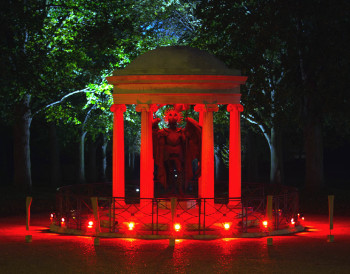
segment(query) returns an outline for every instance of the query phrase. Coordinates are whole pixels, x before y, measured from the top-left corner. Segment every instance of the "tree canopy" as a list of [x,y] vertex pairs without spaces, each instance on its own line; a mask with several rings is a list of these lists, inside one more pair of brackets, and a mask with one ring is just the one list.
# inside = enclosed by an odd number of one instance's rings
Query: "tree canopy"
[[[349,66],[349,2],[342,0],[332,3],[322,0],[300,1],[255,0],[219,1],[203,0],[151,0],[139,1],[131,0],[103,1],[71,0],[11,0],[0,3],[1,31],[0,92],[2,123],[13,127],[14,145],[14,183],[20,187],[31,185],[30,127],[33,118],[72,126],[73,132],[85,140],[84,132],[95,141],[101,133],[107,138],[112,126],[112,117],[108,107],[112,103],[111,88],[102,80],[106,75],[110,75],[114,69],[123,67],[141,53],[159,46],[176,45],[190,45],[210,51],[230,67],[239,69],[249,78],[242,90],[243,117],[251,123],[254,132],[260,132],[265,138],[270,149],[271,169],[271,181],[278,182],[283,174],[283,151],[300,149],[299,139],[304,141],[303,152],[306,158],[306,185],[313,186],[323,184],[323,147],[329,143],[334,145],[340,137],[345,141],[350,135],[349,83],[346,78]],[[127,146],[137,148],[139,117],[133,107],[129,107],[125,117]],[[228,120],[222,107],[216,117],[216,138],[221,150],[225,150],[225,139]]]

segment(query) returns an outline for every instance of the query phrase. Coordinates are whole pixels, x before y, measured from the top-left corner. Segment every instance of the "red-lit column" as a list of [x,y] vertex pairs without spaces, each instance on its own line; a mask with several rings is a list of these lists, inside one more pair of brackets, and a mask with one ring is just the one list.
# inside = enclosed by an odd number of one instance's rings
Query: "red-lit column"
[[196,105],[195,108],[196,111],[200,112],[203,118],[202,125],[202,148],[201,171],[201,181],[198,188],[198,196],[201,198],[214,198],[214,147],[213,124],[213,112],[218,110],[218,105]]
[[[154,165],[153,153],[152,134],[152,129],[153,113],[156,109],[156,105],[140,104],[136,106],[136,111],[141,112],[141,137],[140,160],[140,198],[154,198],[154,185],[153,181]],[[141,204],[145,204],[146,202],[141,200]]]
[[112,175],[112,179],[113,183],[112,190],[113,197],[125,197],[125,171],[124,138],[124,113],[126,110],[126,106],[123,104],[113,104],[110,109],[114,113],[113,136],[113,155],[112,168],[113,172]]
[[241,197],[241,145],[240,122],[240,114],[243,110],[243,106],[239,104],[228,104],[227,109],[230,113],[230,132],[229,143],[230,141],[229,148],[229,197]]

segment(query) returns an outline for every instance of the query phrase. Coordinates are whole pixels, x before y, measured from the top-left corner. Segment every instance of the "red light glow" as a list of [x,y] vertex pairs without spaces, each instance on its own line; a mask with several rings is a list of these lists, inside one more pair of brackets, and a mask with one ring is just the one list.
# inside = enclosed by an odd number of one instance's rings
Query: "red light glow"
[[230,229],[230,223],[224,223],[224,229],[226,230]]
[[94,221],[89,221],[88,224],[87,228],[88,226],[88,228],[92,228],[94,223],[92,222]]
[[134,222],[130,222],[128,225],[128,229],[131,230],[133,230],[135,226],[135,223]]
[[291,224],[294,225],[295,223],[294,218],[291,219]]
[[179,223],[175,223],[177,224],[174,224],[174,228],[176,232],[177,230],[177,232],[181,229],[181,225]]
[[65,225],[65,218],[61,218],[61,226],[64,227]]
[[268,221],[264,220],[262,223],[265,228],[269,227],[268,226]]

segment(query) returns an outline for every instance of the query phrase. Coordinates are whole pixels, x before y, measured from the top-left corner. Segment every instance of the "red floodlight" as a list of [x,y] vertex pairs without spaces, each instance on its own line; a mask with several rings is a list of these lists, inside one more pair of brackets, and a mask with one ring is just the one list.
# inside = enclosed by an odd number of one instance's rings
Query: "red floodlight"
[[133,222],[129,222],[128,224],[128,228],[129,230],[133,230],[135,227],[135,223]]
[[223,225],[225,230],[229,230],[230,228],[230,223],[224,223],[224,225]]
[[177,232],[181,230],[181,225],[179,223],[175,223],[174,226],[174,230]]
[[88,220],[88,225],[86,226],[90,229],[93,228],[94,222],[90,220],[89,222]]
[[268,221],[266,220],[265,219],[262,223],[265,228],[269,227],[268,226]]
[[61,220],[61,227],[64,227],[65,226],[65,222],[66,222],[64,217],[62,217]]

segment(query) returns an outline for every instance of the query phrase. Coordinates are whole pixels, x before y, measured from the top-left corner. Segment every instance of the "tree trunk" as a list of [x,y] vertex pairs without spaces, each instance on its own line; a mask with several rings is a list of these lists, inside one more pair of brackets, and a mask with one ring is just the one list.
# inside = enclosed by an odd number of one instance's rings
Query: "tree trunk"
[[[306,49],[304,37],[302,34],[304,25],[301,18],[298,18],[296,27],[298,38],[298,48],[299,62],[301,82],[303,87],[304,97],[303,103],[304,137],[305,161],[305,187],[310,190],[319,189],[324,186],[323,154],[322,116],[321,105],[319,100],[317,104],[316,100],[318,100],[320,95],[318,93],[315,82],[312,77],[314,71],[311,73],[307,71],[305,64],[304,53],[303,49]],[[296,2],[300,5],[301,1]]]
[[50,123],[50,154],[51,182],[51,186],[54,188],[58,188],[56,187],[60,186],[62,177],[61,176],[61,165],[60,161],[59,144],[57,135],[57,131],[55,123]]
[[81,134],[80,138],[79,151],[79,169],[78,182],[82,184],[86,182],[85,169],[85,139],[87,132],[85,131],[84,130]]
[[251,131],[249,129],[247,136],[247,143],[248,141],[247,150],[247,169],[246,167],[247,173],[247,181],[250,182],[259,182],[258,158],[258,148],[256,142],[257,142],[255,134]]
[[104,136],[103,135],[102,152],[102,169],[101,178],[103,182],[107,181],[106,173],[107,165],[107,151],[108,139]]
[[15,107],[14,137],[14,186],[19,189],[30,192],[32,187],[31,167],[30,150],[30,128],[32,119],[31,115],[31,111],[29,107],[30,99],[30,95],[25,95],[23,99]]
[[324,185],[324,180],[323,157],[323,144],[322,125],[320,119],[309,113],[305,118],[304,131],[304,138],[305,160],[305,187],[310,190],[314,190],[322,188]]
[[89,146],[88,145],[89,159],[89,166],[88,171],[89,169],[88,176],[89,176],[88,179],[89,182],[96,183],[97,181],[97,168],[96,163],[97,165],[96,158],[97,146],[96,142],[90,139]]
[[274,127],[272,127],[270,131],[271,132],[270,143],[270,183],[275,184],[281,184],[283,180],[283,170],[282,151],[281,140],[279,135]]

